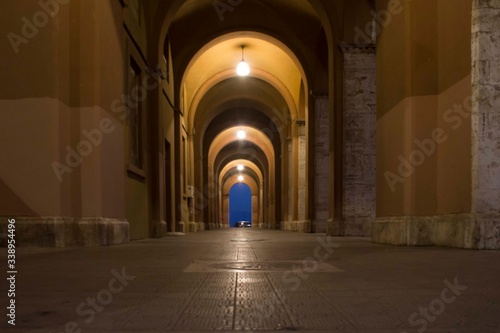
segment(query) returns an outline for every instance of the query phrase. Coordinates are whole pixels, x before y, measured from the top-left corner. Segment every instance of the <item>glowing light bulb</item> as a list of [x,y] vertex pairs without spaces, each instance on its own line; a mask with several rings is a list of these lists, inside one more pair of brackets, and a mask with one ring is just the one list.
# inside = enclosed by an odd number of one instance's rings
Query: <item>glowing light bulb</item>
[[244,170],[244,166],[241,164],[240,163],[237,167],[238,172],[239,171],[243,171]]
[[241,46],[242,50],[242,57],[241,61],[238,65],[236,69],[237,74],[240,76],[248,76],[250,73],[250,66],[245,62],[244,57],[244,45]]
[[240,175],[238,178],[238,181],[242,182],[244,179],[244,177]]
[[236,71],[239,76],[248,76],[250,73],[250,66],[245,61],[241,61],[238,65]]
[[241,140],[245,139],[246,137],[246,132],[242,130],[241,130],[237,132],[237,138]]

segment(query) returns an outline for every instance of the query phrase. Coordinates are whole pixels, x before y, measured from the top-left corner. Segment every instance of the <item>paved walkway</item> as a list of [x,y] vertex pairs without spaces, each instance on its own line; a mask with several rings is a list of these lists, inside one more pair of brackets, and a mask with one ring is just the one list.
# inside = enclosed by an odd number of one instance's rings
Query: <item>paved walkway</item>
[[[369,240],[357,238],[328,238],[322,235],[243,229],[234,229],[198,233],[185,236],[137,241],[126,245],[102,248],[53,249],[17,249],[16,326],[12,330],[4,313],[7,303],[5,279],[1,286],[2,332],[121,332],[270,331],[407,333],[414,332],[472,332],[477,333],[500,332],[500,252],[471,251],[431,247],[405,248],[372,244]],[[6,272],[5,247],[0,257]]]

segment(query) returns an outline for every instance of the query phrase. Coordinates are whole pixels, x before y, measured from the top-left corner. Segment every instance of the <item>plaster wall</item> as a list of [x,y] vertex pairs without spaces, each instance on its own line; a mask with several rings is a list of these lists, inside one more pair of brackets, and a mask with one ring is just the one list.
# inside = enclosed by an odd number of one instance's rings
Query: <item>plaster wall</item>
[[[27,34],[21,18],[46,17],[47,21],[37,21],[26,42],[13,47],[6,37],[0,43],[0,50],[5,56],[0,63],[2,73],[12,73],[0,84],[2,121],[0,125],[2,158],[9,162],[0,167],[1,186],[7,191],[1,191],[1,215],[19,218],[19,229],[26,225],[45,227],[51,222],[64,220],[56,229],[47,228],[46,238],[52,240],[64,235],[73,235],[73,240],[50,242],[53,246],[92,244],[100,245],[128,241],[128,224],[125,219],[124,170],[124,133],[120,113],[111,111],[113,103],[120,98],[124,88],[124,45],[121,36],[122,30],[121,5],[113,1],[91,1],[60,4],[56,11],[48,13],[36,2],[2,2],[2,12],[10,12],[2,22],[2,29],[23,36]],[[107,226],[116,225],[118,234],[105,241],[96,240],[104,235]],[[106,226],[95,233],[85,231],[90,219],[99,220],[98,224]],[[22,241],[27,245],[37,240],[28,237]]]
[[[470,48],[471,34],[470,27],[472,10],[470,1],[404,1],[404,12],[393,17],[391,23],[383,28],[377,42],[378,99],[377,116],[377,219],[372,230],[373,241],[395,244],[420,245],[439,245],[461,247],[476,247],[477,221],[471,214],[471,116],[471,57]],[[376,5],[387,5],[386,1],[378,1]]]

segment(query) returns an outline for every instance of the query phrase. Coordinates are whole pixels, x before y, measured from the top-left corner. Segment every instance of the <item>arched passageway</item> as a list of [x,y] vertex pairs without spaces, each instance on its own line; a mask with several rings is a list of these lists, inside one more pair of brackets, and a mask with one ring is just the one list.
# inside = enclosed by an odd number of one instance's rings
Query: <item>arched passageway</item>
[[[258,212],[254,214],[258,227],[347,236],[370,236],[377,242],[405,245],[441,245],[471,248],[497,248],[500,242],[496,124],[498,51],[493,41],[497,29],[487,23],[494,19],[495,4],[466,0],[447,1],[319,0],[171,0],[88,0],[57,4],[57,14],[23,1],[2,3],[3,13],[13,13],[1,23],[12,27],[1,45],[3,71],[13,79],[2,84],[2,114],[0,150],[12,162],[0,164],[0,209],[5,216],[19,216],[25,241],[56,246],[114,244],[136,239],[165,236],[167,232],[192,232],[224,227],[224,192],[240,164],[246,168],[242,171],[255,187]],[[29,22],[21,28],[16,17],[34,17],[33,36],[25,36]],[[237,65],[243,60],[250,66],[248,76],[237,75]],[[43,53],[35,46],[44,43]],[[23,153],[26,146],[35,153]]]

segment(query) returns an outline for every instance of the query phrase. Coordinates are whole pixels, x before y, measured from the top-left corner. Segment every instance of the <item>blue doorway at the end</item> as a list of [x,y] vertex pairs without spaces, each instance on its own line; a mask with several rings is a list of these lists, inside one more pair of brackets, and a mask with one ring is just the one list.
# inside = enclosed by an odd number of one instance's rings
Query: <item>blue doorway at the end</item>
[[252,195],[251,190],[249,186],[243,183],[237,183],[230,188],[229,195],[229,219],[230,227],[234,227],[236,222],[241,221],[252,221]]

